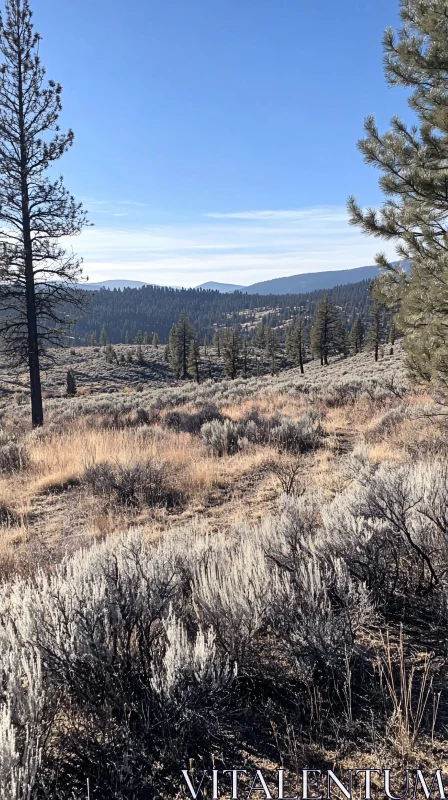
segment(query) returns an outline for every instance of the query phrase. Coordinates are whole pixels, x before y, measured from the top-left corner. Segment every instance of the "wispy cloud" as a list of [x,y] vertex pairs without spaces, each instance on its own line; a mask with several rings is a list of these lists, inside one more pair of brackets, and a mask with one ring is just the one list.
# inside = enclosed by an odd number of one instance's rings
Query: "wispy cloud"
[[322,207],[288,211],[249,211],[209,214],[190,224],[131,226],[132,218],[114,223],[111,215],[109,225],[86,229],[77,240],[76,248],[84,258],[86,273],[94,280],[125,276],[159,284],[193,286],[210,279],[247,285],[262,280],[300,273],[356,267],[374,263],[375,252],[383,248],[390,257],[394,254],[393,245],[378,248],[378,242],[361,234],[359,230],[349,226],[345,207]]
[[125,200],[123,201],[118,201],[119,206],[120,205],[126,205],[140,207],[148,207],[147,203],[136,202],[132,201]]
[[[93,210],[93,213],[102,213],[118,215],[113,213],[118,206],[129,206],[142,208],[146,208],[148,204],[129,200],[121,200],[117,201],[109,200],[100,200],[86,197],[88,198],[82,198],[83,204]],[[100,206],[103,208],[98,208]]]
[[91,206],[97,206],[108,205],[109,201],[101,200],[96,200],[89,198],[83,198],[82,201],[84,204],[88,204]]
[[336,219],[346,219],[346,213],[345,209],[336,209],[333,207],[320,206],[303,209],[283,210],[262,210],[227,212],[209,212],[203,215],[210,218],[221,219],[264,221],[275,221],[279,220],[290,221],[301,221],[312,218],[318,217],[321,219],[327,218]]

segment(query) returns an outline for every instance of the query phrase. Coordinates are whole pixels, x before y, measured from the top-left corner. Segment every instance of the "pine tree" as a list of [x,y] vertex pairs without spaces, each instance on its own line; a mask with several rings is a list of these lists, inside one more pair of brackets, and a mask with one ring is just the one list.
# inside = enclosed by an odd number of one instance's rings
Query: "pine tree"
[[166,344],[164,351],[164,361],[167,363],[169,363],[170,357],[170,348],[169,344]]
[[349,338],[349,342],[352,352],[356,354],[362,351],[365,335],[365,330],[361,319],[358,315],[354,321],[350,331]]
[[199,385],[200,381],[200,350],[199,345],[196,339],[193,339],[190,344],[189,351],[188,366],[191,370],[195,380]]
[[448,162],[448,67],[447,0],[400,0],[400,15],[403,24],[397,38],[391,29],[386,31],[383,42],[386,79],[390,86],[403,86],[411,91],[408,103],[417,116],[417,125],[409,128],[397,117],[392,118],[391,129],[384,134],[379,133],[373,117],[368,117],[365,123],[366,136],[358,145],[367,163],[376,166],[381,172],[380,184],[386,199],[380,211],[373,209],[363,210],[352,196],[349,200],[351,223],[360,226],[365,233],[397,243],[397,257],[411,262],[409,275],[403,272],[400,265],[390,264],[383,253],[376,257],[382,273],[375,290],[377,298],[387,303],[392,310],[399,308],[397,323],[402,333],[410,367],[418,379],[448,382],[448,199],[446,166]]
[[230,328],[225,330],[222,339],[222,348],[225,361],[225,372],[230,378],[235,379],[237,375],[240,359],[240,341],[238,331],[236,328]]
[[276,373],[277,359],[280,349],[278,338],[275,330],[269,328],[267,332],[266,339],[266,355],[270,362],[271,366],[271,374],[273,377]]
[[105,352],[106,362],[110,364],[114,362],[118,363],[118,360],[116,352],[111,343],[106,344]]
[[345,317],[343,313],[339,312],[335,330],[335,339],[334,343],[336,352],[343,355],[345,358],[349,352],[349,338],[348,334],[346,321]]
[[243,345],[243,377],[247,379],[248,369],[248,346],[247,341],[245,338]]
[[159,345],[159,337],[157,333],[155,332],[153,335],[152,343],[153,347],[154,347],[157,349]]
[[388,343],[390,346],[389,352],[392,356],[394,352],[394,346],[397,334],[397,330],[393,314],[390,320],[387,339]]
[[375,361],[378,362],[379,349],[383,341],[384,325],[384,308],[378,300],[374,300],[371,310],[371,320],[368,329],[366,338],[369,349],[373,350]]
[[221,343],[221,337],[219,329],[214,333],[213,338],[213,344],[217,349],[217,355],[219,359],[221,356],[221,351],[220,347]]
[[171,330],[169,339],[170,365],[177,377],[184,378],[188,375],[188,361],[190,345],[195,335],[194,329],[188,319],[185,315],[181,315],[177,324],[173,325]]
[[134,343],[137,345],[142,345],[143,341],[143,334],[141,330],[138,330],[134,340]]
[[338,351],[337,344],[340,321],[338,310],[335,305],[330,299],[328,294],[326,294],[318,304],[311,332],[311,349],[314,356],[320,358],[321,365],[328,365],[328,357],[333,353]]
[[293,362],[299,364],[301,375],[304,371],[305,336],[305,322],[302,316],[298,316],[291,327],[287,331],[285,342],[287,355]]
[[207,355],[207,337],[205,334],[204,339],[204,357],[208,356]]
[[66,393],[68,397],[72,397],[76,395],[77,391],[76,381],[75,376],[73,370],[69,369],[66,376]]
[[106,330],[104,326],[105,325],[103,325],[101,330],[99,342],[100,346],[105,347],[108,343],[108,339]]
[[130,344],[131,343],[131,339],[129,330],[126,330],[125,338],[125,342],[126,344]]
[[0,18],[0,50],[4,62],[0,69],[0,214],[1,243],[0,252],[0,331],[6,357],[15,364],[27,364],[30,378],[32,422],[34,428],[43,424],[41,377],[41,359],[52,355],[54,347],[64,345],[71,320],[67,314],[67,303],[80,308],[84,302],[84,294],[77,291],[75,285],[81,274],[80,261],[60,245],[60,238],[78,234],[86,223],[85,213],[65,188],[62,178],[49,177],[49,170],[54,170],[54,164],[72,145],[75,136],[70,129],[66,135],[60,132],[58,122],[61,109],[61,86],[51,80],[45,85],[45,72],[39,58],[40,35],[34,32],[28,0],[6,0],[4,17]]
[[145,345],[149,345],[149,335],[148,331],[145,331],[143,338],[143,344]]
[[145,359],[143,351],[142,346],[140,343],[137,348],[137,352],[136,356],[138,363],[143,364],[145,363]]
[[266,337],[265,322],[264,316],[257,327],[254,337],[254,342],[255,346],[259,348],[265,350],[267,340]]

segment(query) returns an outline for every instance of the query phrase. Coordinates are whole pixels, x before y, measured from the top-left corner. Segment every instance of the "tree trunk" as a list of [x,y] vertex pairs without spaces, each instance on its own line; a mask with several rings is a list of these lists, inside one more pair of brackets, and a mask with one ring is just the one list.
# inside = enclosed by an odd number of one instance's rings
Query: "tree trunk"
[[28,337],[28,359],[30,379],[32,418],[33,428],[43,426],[43,412],[39,357],[35,288],[34,278],[29,206],[27,171],[27,159],[23,104],[22,73],[22,64],[19,58],[19,118],[20,140],[21,176],[22,226],[25,266],[26,302]]
[[300,373],[303,374],[304,374],[303,360],[302,347],[300,343],[299,348],[299,359]]
[[25,256],[26,262],[26,297],[27,313],[28,335],[28,357],[30,380],[32,419],[32,424],[33,428],[42,426],[44,421],[43,416],[43,409],[38,346],[37,320],[36,315],[35,290],[32,260],[32,254],[28,251]]

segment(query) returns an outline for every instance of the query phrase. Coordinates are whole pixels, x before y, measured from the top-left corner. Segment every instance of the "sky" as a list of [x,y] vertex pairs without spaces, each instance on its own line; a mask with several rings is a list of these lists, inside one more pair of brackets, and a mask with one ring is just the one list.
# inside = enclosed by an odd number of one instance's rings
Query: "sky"
[[92,281],[125,278],[166,285],[194,286],[210,280],[244,285],[297,273],[349,268],[372,264],[379,249],[392,256],[394,246],[366,237],[347,223],[346,198],[353,193],[365,207],[382,203],[377,171],[365,164],[356,146],[367,114],[374,113],[382,131],[396,112],[409,122],[412,118],[403,90],[388,88],[383,74],[381,41],[385,28],[398,26],[398,0],[337,0],[162,0],[31,0],[35,26],[43,38],[39,51],[48,76],[63,84],[61,125],[75,131],[75,144],[57,165],[70,191],[84,204],[93,225],[69,243],[84,260],[84,272]]

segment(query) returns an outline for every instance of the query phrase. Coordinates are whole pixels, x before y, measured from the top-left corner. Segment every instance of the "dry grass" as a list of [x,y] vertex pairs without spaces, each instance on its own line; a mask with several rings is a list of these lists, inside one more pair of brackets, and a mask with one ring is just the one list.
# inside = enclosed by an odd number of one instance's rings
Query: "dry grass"
[[[198,435],[177,432],[163,424],[168,410],[193,414],[205,406],[216,403],[221,413],[237,423],[254,410],[265,421],[277,414],[297,421],[306,409],[318,410],[326,435],[322,449],[304,456],[296,486],[319,489],[329,498],[344,488],[348,480],[344,466],[346,457],[355,446],[366,443],[371,462],[406,461],[412,448],[418,448],[431,437],[435,443],[444,441],[445,433],[438,423],[423,417],[433,400],[428,391],[409,390],[404,400],[391,394],[378,400],[362,391],[355,400],[331,406],[325,399],[326,393],[352,377],[355,381],[366,380],[366,366],[379,386],[389,374],[403,376],[401,355],[375,365],[368,353],[333,363],[324,371],[315,363],[307,365],[305,378],[294,369],[274,377],[196,386],[176,383],[168,390],[155,383],[140,393],[126,383],[111,398],[103,390],[109,386],[106,379],[97,390],[85,386],[74,400],[46,400],[48,426],[40,436],[26,431],[28,408],[19,394],[16,402],[4,407],[3,425],[6,431],[16,431],[28,447],[30,468],[20,473],[0,475],[0,502],[14,513],[14,523],[2,526],[2,554],[28,548],[30,542],[44,543],[47,548],[66,546],[69,537],[81,539],[108,535],[138,522],[146,527],[150,536],[163,531],[174,514],[178,518],[203,517],[212,530],[228,526],[242,518],[258,519],[270,512],[281,491],[281,481],[265,467],[269,463],[280,464],[282,456],[270,446],[253,444],[235,455],[218,458],[209,452]],[[119,467],[148,462],[163,463],[169,485],[186,499],[183,507],[170,512],[165,509],[125,509],[113,507],[83,485],[83,477],[87,468],[106,462]],[[121,420],[134,418],[139,409],[147,410],[153,421],[136,427],[105,427],[116,413]],[[389,413],[404,405],[417,417],[398,419],[388,428],[382,424]],[[312,393],[299,389],[306,381]],[[60,364],[61,375],[67,365]],[[82,349],[79,358],[87,357]]]
[[[63,528],[74,536],[101,537],[138,523],[147,525],[150,534],[164,529],[170,512],[162,509],[141,509],[132,511],[109,506],[103,498],[95,496],[83,486],[83,477],[87,469],[105,462],[121,468],[148,462],[163,464],[170,486],[186,498],[187,507],[174,512],[184,517],[205,513],[225,502],[231,505],[234,492],[245,477],[257,473],[266,461],[275,457],[275,450],[256,446],[234,456],[215,457],[209,453],[199,437],[186,433],[179,433],[161,426],[100,430],[89,428],[82,418],[67,430],[41,439],[29,436],[30,468],[24,473],[0,477],[0,500],[14,514],[15,522],[7,527],[2,538],[3,555],[19,545],[25,547],[29,538],[39,536],[50,547],[60,547],[64,542]],[[228,516],[237,517],[241,512],[237,502]],[[78,500],[74,504],[74,491]]]

